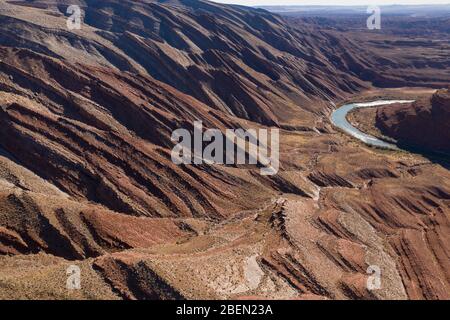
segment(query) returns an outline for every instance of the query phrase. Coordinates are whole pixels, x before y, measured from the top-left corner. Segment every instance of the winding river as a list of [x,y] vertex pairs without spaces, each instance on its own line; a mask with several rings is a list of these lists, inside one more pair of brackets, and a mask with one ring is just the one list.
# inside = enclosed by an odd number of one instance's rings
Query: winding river
[[349,122],[346,117],[348,113],[352,110],[356,108],[365,108],[386,105],[398,103],[410,103],[415,101],[413,100],[376,100],[378,101],[359,103],[353,103],[344,105],[334,111],[331,116],[331,121],[335,126],[340,128],[348,134],[362,141],[367,144],[372,146],[385,148],[393,150],[398,150],[398,147],[396,145],[386,142],[367,134],[352,126]]

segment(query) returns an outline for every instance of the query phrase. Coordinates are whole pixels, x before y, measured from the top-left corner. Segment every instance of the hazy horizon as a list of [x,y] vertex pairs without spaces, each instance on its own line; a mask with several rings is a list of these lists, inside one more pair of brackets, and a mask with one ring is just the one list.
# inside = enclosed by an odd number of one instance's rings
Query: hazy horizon
[[328,6],[341,6],[339,5],[348,6],[355,6],[378,5],[435,5],[450,4],[450,0],[433,0],[429,1],[421,0],[334,0],[336,1],[328,0],[281,0],[277,1],[271,0],[211,0],[211,1],[220,3],[233,4],[252,6],[302,6],[300,5],[311,6],[319,5]]

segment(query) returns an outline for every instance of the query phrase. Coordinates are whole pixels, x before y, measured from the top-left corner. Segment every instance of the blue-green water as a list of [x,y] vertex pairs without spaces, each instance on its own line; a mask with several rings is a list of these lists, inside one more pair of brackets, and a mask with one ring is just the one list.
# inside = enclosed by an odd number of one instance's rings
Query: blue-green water
[[408,103],[415,102],[412,100],[379,100],[371,102],[363,103],[353,103],[344,105],[339,108],[332,113],[331,120],[334,125],[340,128],[348,134],[360,140],[369,145],[379,147],[395,150],[399,149],[395,145],[381,140],[372,136],[362,132],[353,126],[347,121],[346,117],[347,113],[356,108],[365,108],[386,105],[397,103]]

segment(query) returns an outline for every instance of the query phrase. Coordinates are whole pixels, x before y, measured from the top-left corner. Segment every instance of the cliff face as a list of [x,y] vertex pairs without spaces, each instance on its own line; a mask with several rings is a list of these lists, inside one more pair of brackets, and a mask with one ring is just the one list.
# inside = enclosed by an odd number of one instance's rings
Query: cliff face
[[438,90],[431,98],[418,101],[411,104],[403,105],[396,105],[380,108],[377,112],[377,125],[385,134],[397,139],[399,143],[419,148],[428,151],[450,154],[450,90]]

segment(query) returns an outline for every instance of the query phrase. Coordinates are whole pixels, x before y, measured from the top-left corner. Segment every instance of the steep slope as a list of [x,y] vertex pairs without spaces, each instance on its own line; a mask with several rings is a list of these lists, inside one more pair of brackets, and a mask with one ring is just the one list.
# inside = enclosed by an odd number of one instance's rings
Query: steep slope
[[[0,258],[0,298],[103,299],[259,298],[284,299],[449,299],[450,287],[449,243],[450,171],[417,155],[370,150],[332,128],[327,118],[333,104],[370,85],[357,78],[374,79],[370,56],[359,55],[357,42],[307,25],[293,28],[278,16],[260,10],[215,4],[205,1],[22,1],[0,2]],[[261,176],[256,165],[175,165],[170,158],[172,131],[182,127],[192,131],[193,120],[202,120],[205,128],[265,128],[269,125],[280,126],[280,172],[274,176]],[[67,30],[64,13],[68,5],[78,3],[84,11],[82,30]],[[81,290],[66,290],[67,268],[71,264],[81,268]],[[367,286],[369,265],[381,269],[381,288],[370,291]],[[432,86],[446,79],[440,72],[417,80]],[[392,59],[392,64],[399,70],[409,67]]]
[[43,1],[2,3],[0,9],[1,30],[0,45],[28,48],[41,53],[85,64],[106,65],[123,71],[144,72],[203,102],[213,108],[235,116],[270,125],[292,121],[310,126],[321,111],[321,102],[343,97],[365,86],[362,82],[330,64],[319,44],[330,42],[332,46],[335,39],[327,39],[327,34],[290,28],[280,17],[262,10],[217,4],[205,1],[190,0],[172,1],[103,1],[89,0],[78,2],[84,13],[82,29],[67,31],[65,12],[69,4],[77,4],[72,1]]
[[[241,127],[239,123],[230,119],[223,113],[212,111],[200,102],[146,76],[134,76],[96,67],[77,67],[25,50],[0,49],[3,57],[0,67],[0,75],[2,82],[1,109],[0,113],[1,131],[0,145],[20,162],[74,197],[100,203],[113,210],[130,214],[159,217],[176,216],[199,216],[217,219],[229,215],[233,209],[228,202],[242,193],[233,187],[246,185],[251,199],[267,193],[251,176],[232,173],[236,169],[217,166],[178,166],[171,162],[171,132],[178,128],[192,129],[194,120],[203,120],[205,126],[216,128]],[[244,199],[234,201],[235,210],[246,209],[251,201]]]
[[377,112],[376,124],[385,134],[396,139],[399,143],[422,149],[426,151],[431,151],[450,154],[450,90],[439,90],[430,98],[421,100],[409,105],[396,105],[379,109]]

